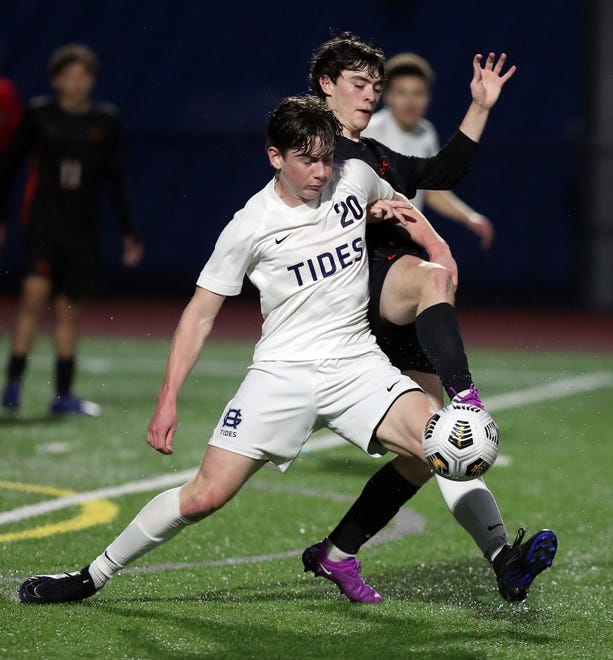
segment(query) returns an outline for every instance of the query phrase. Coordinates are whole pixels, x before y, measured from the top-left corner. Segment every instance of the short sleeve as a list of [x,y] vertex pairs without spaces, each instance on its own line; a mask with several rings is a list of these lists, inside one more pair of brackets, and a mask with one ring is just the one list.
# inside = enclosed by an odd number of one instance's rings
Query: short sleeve
[[231,296],[238,295],[241,291],[244,278],[252,258],[253,235],[245,230],[245,219],[240,211],[224,229],[217,240],[213,253],[203,268],[197,281],[197,286],[223,296]]
[[369,203],[382,199],[392,199],[395,193],[395,191],[389,183],[377,175],[375,171],[368,165],[361,160],[353,159],[346,162],[349,168],[347,175],[355,181],[367,194],[367,199]]

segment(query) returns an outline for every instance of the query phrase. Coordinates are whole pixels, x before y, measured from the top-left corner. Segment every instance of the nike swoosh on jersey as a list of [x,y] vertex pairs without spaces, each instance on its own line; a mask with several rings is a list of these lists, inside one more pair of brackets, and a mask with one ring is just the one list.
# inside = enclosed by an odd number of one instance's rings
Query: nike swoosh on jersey
[[277,244],[279,244],[283,242],[290,234],[288,234],[281,238],[275,238],[276,245]]
[[387,391],[389,392],[401,381],[397,381],[391,385],[388,388],[387,386]]

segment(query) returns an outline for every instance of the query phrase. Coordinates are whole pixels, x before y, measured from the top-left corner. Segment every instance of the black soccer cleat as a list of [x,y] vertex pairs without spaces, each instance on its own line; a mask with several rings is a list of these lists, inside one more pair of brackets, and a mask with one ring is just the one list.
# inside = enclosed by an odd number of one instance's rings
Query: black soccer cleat
[[552,565],[557,548],[557,537],[553,531],[546,529],[540,531],[522,543],[526,531],[521,527],[512,546],[506,546],[494,560],[493,567],[497,577],[499,592],[504,599],[510,602],[524,601],[527,597],[530,585],[541,572]]
[[93,595],[97,590],[86,566],[80,572],[66,573],[55,575],[36,575],[29,578],[20,585],[18,592],[20,602],[27,604],[38,604],[61,603],[81,600]]

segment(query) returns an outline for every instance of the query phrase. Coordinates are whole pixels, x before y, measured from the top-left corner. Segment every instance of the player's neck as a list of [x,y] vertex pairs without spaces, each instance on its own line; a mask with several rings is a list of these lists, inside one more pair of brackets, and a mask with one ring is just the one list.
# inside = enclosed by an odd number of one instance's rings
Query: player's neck
[[301,198],[290,190],[286,188],[280,180],[276,177],[274,184],[274,189],[279,199],[285,204],[291,208],[296,208],[308,202]]
[[85,114],[90,111],[92,104],[90,99],[82,100],[75,101],[69,98],[63,97],[58,97],[58,103],[61,108],[66,112],[73,114]]
[[355,129],[351,129],[344,126],[343,125],[342,136],[347,138],[355,142],[359,142],[361,135],[361,131]]

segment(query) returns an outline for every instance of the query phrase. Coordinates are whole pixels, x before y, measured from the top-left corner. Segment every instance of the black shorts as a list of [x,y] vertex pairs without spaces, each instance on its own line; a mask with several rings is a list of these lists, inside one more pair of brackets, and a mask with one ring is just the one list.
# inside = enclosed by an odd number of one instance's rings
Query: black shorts
[[422,253],[406,248],[399,249],[378,249],[373,252],[369,261],[370,274],[369,279],[370,299],[368,312],[371,329],[380,347],[394,365],[402,371],[413,370],[428,373],[437,373],[421,348],[416,334],[415,323],[404,325],[396,325],[380,317],[380,299],[384,281],[391,266],[402,256],[406,254],[422,257]]
[[97,249],[92,241],[60,241],[54,238],[26,235],[24,242],[23,257],[24,276],[38,275],[51,279],[54,294],[62,294],[73,300],[79,300],[89,295],[97,289],[99,281],[99,270]]

